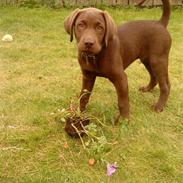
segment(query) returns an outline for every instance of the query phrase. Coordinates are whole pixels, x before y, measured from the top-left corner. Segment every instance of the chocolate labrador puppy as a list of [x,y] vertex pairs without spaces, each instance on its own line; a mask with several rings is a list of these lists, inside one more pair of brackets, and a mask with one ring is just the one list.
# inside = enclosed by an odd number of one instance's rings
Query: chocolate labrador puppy
[[[70,41],[72,41],[74,34],[76,39],[78,48],[78,61],[80,65],[83,77],[82,87],[81,91],[80,110],[83,111],[88,103],[89,97],[94,85],[95,80],[97,76],[108,78],[114,85],[116,89],[118,98],[118,105],[120,113],[117,118],[118,119],[120,115],[125,118],[129,118],[129,108],[128,91],[127,78],[124,69],[134,61],[139,58],[143,64],[144,64],[150,75],[150,81],[148,85],[140,88],[141,91],[146,92],[152,90],[158,82],[160,89],[160,96],[158,102],[154,104],[154,110],[158,112],[162,111],[164,107],[168,97],[170,89],[170,85],[168,75],[168,57],[171,44],[171,38],[166,28],[169,20],[170,12],[170,5],[168,0],[163,0],[163,13],[161,19],[158,21],[133,21],[122,25],[117,28],[111,16],[105,11],[94,8],[77,9],[66,18],[64,23],[65,29],[70,36]],[[85,90],[89,91],[85,94],[83,94]]]

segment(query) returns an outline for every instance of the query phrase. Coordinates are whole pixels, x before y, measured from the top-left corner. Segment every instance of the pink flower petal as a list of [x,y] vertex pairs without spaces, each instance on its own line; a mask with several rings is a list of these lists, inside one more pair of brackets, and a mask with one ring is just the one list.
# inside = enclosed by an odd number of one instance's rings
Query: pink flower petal
[[113,164],[109,164],[108,162],[107,167],[107,176],[112,176],[112,174],[116,172],[117,168],[117,166],[116,162]]

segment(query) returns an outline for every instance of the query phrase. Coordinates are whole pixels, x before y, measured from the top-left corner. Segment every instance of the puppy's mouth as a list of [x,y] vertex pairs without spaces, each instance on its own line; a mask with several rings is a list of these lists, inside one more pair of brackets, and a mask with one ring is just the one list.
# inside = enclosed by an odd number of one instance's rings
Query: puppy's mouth
[[83,49],[82,52],[84,52],[89,55],[95,55],[100,54],[98,53],[102,50],[98,48],[99,49],[95,48],[92,48],[94,49]]
[[81,54],[82,59],[86,60],[87,61],[96,61],[97,55],[92,52],[88,51],[82,51]]

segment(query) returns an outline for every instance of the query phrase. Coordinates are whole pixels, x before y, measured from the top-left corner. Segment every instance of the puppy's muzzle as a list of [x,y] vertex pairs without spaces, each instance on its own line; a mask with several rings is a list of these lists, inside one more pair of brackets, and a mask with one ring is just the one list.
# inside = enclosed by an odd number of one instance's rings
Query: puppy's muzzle
[[85,40],[84,43],[86,49],[88,50],[93,48],[94,44],[94,40],[88,39],[89,40]]

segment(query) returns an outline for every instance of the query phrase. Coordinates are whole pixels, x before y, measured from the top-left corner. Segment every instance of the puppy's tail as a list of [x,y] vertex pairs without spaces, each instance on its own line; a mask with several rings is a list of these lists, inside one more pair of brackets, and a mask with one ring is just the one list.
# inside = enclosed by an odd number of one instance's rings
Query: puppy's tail
[[163,26],[167,27],[167,25],[168,25],[171,12],[171,9],[169,0],[162,0],[163,6],[163,12],[161,17],[159,21],[160,21],[160,22]]
[[[163,6],[163,12],[161,17],[159,21],[163,26],[167,27],[169,21],[171,9],[170,7],[170,3],[169,0],[162,0]],[[143,0],[141,1],[135,6],[140,7],[142,4],[143,6],[143,3],[147,0]]]

